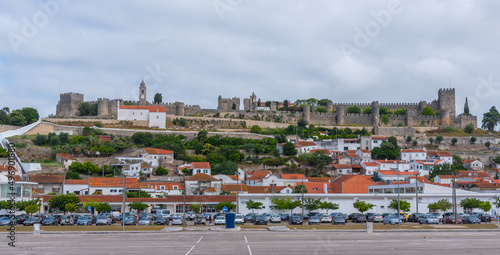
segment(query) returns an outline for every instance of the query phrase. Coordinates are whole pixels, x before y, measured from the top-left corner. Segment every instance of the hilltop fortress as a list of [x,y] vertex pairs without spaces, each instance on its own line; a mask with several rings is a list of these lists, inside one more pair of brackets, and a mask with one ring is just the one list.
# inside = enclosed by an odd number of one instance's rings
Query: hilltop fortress
[[[311,124],[331,126],[342,125],[370,126],[379,127],[408,127],[425,126],[429,127],[448,126],[463,128],[468,124],[472,124],[477,128],[477,116],[461,114],[457,115],[455,107],[455,88],[438,90],[438,99],[431,102],[421,101],[417,103],[380,103],[376,101],[369,103],[335,103],[328,101],[326,105],[326,112],[317,112],[306,103],[298,109],[295,105],[294,111],[286,111],[274,102],[269,104],[261,103],[253,92],[249,98],[243,99],[243,110],[240,109],[240,97],[226,98],[218,97],[217,109],[203,109],[198,105],[186,105],[182,102],[168,103],[150,103],[146,98],[147,87],[143,80],[139,87],[139,100],[126,103],[135,105],[164,106],[167,115],[180,116],[213,116],[221,118],[251,120],[293,124],[302,118]],[[78,110],[80,103],[85,102],[83,94],[70,92],[62,94],[56,108],[56,118],[74,118],[81,117]],[[119,105],[125,104],[123,99],[100,98],[96,101],[87,101],[91,104],[97,104],[97,115],[92,118],[109,119],[116,119]],[[353,113],[347,113],[347,109],[351,106],[359,106],[362,111],[367,107],[371,108],[371,114]],[[383,106],[392,112],[405,113],[401,115],[389,114],[385,117],[378,112]],[[436,115],[422,115],[424,107],[432,108]]]

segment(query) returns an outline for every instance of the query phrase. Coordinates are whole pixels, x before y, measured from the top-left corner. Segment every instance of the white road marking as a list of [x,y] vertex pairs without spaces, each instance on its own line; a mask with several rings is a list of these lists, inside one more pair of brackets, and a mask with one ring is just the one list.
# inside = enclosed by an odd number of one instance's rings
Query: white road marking
[[193,245],[193,247],[185,254],[188,255],[195,247],[195,245]]
[[252,255],[252,253],[249,245],[247,245],[248,249],[250,255]]
[[244,236],[246,244],[247,243],[248,243],[247,237],[245,236]]
[[195,243],[197,244],[201,241],[204,236],[203,236]]

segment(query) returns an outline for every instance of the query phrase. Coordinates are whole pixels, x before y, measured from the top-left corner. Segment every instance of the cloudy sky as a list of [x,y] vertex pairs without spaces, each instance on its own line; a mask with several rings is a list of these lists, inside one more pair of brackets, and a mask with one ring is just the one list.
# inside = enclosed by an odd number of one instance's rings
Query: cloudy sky
[[272,100],[315,98],[328,98],[335,102],[408,102],[431,101],[437,98],[438,88],[456,87],[457,113],[462,113],[465,96],[469,97],[471,112],[480,116],[498,101],[500,94],[499,45],[500,1],[432,1],[386,0],[382,1],[286,0],[281,1],[257,0],[200,0],[158,1],[149,0],[83,1],[59,0],[29,1],[7,0],[0,2],[0,107],[7,106],[13,109],[29,106],[37,108],[42,117],[54,114],[60,93],[71,92],[83,93],[86,100],[95,100],[99,97],[138,100],[138,84],[144,79],[148,87],[148,99],[159,91],[167,102],[183,101],[187,104],[197,104],[205,108],[217,108],[217,96],[246,98],[253,92],[263,101]]

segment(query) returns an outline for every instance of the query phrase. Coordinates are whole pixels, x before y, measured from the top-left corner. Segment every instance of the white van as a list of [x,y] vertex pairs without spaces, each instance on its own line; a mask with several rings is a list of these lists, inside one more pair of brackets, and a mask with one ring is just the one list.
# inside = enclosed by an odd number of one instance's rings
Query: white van
[[170,218],[170,214],[171,214],[170,210],[164,209],[159,209],[157,210],[156,211],[156,215],[161,215],[161,217],[166,218]]

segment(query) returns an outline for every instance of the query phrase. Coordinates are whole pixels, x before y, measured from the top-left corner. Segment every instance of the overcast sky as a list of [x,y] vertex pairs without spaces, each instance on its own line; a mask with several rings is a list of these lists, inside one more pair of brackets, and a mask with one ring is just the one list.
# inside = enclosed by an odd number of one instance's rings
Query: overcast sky
[[456,87],[457,114],[462,112],[464,100],[468,96],[472,114],[480,116],[498,101],[500,94],[499,47],[500,1],[408,1],[375,1],[291,0],[284,1],[257,0],[159,1],[145,0],[87,1],[66,0],[34,1],[2,0],[0,4],[0,107],[7,106],[14,109],[30,106],[38,109],[42,117],[54,114],[60,93],[71,92],[83,93],[86,100],[95,100],[100,97],[138,100],[138,84],[144,79],[148,88],[148,98],[150,102],[156,92],[161,92],[165,102],[182,101],[189,105],[197,104],[205,108],[217,108],[217,96],[247,98],[253,91],[261,101],[311,98],[327,98],[335,102],[408,102],[431,101],[437,98],[438,88]]

